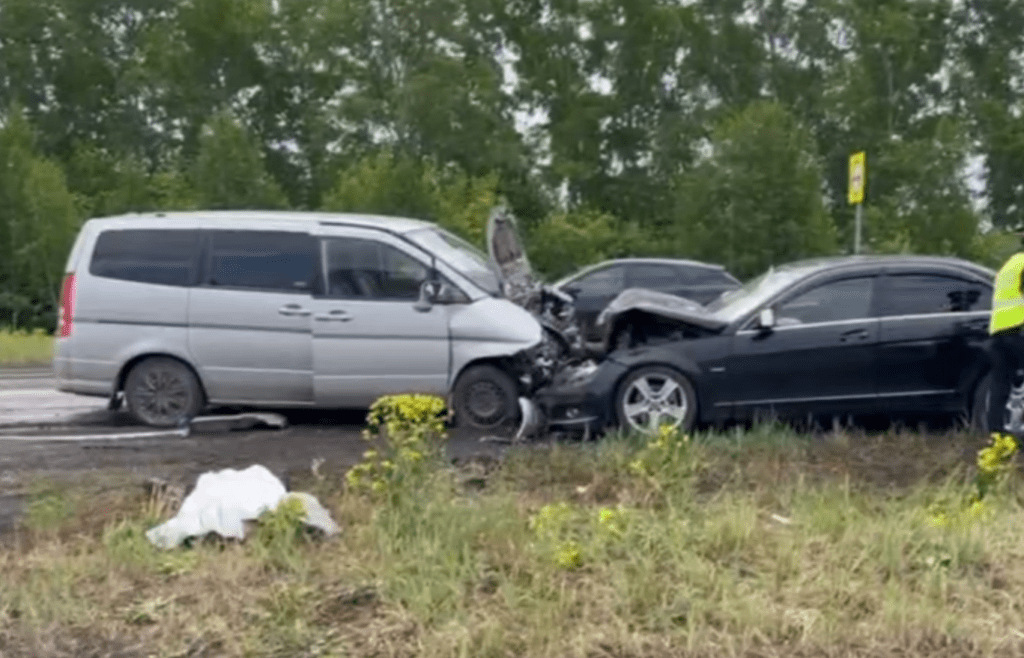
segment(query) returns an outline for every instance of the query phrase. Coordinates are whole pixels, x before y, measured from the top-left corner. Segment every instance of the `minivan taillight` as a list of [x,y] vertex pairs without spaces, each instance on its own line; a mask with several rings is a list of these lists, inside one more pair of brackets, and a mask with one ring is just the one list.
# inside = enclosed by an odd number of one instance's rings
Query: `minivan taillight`
[[59,338],[68,338],[72,332],[75,296],[75,273],[68,273],[65,277],[63,282],[60,301],[59,322]]

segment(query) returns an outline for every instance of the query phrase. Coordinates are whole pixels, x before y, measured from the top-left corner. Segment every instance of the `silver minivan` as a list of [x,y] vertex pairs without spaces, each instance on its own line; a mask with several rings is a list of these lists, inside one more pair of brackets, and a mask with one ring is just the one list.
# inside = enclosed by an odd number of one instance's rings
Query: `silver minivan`
[[184,424],[208,406],[365,408],[381,395],[411,392],[446,395],[460,424],[489,429],[515,419],[531,354],[542,342],[543,329],[537,317],[505,298],[496,268],[478,249],[434,224],[410,219],[351,214],[247,211],[153,213],[93,219],[84,224],[67,262],[53,364],[60,391],[111,398],[111,409],[123,403],[140,422],[163,427]]

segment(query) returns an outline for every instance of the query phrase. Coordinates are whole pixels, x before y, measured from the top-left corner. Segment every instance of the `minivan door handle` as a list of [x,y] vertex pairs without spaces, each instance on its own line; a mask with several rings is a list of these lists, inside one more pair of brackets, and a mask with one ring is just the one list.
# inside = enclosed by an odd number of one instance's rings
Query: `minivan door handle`
[[311,315],[312,311],[304,309],[300,304],[288,304],[278,309],[280,315],[292,317],[292,316],[303,317],[307,317]]
[[345,310],[340,309],[336,309],[327,313],[315,315],[315,320],[320,321],[348,322],[353,320],[353,316],[349,315]]

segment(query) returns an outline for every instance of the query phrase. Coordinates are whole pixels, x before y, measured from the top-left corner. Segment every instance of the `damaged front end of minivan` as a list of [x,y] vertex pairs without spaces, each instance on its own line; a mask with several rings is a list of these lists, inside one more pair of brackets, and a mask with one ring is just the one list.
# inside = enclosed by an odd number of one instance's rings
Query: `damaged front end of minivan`
[[487,229],[487,242],[490,259],[501,282],[502,292],[506,298],[531,313],[541,326],[542,337],[539,343],[516,354],[513,360],[514,375],[518,378],[524,395],[519,400],[521,414],[520,425],[516,437],[521,438],[544,427],[543,413],[532,400],[536,392],[549,385],[565,373],[593,362],[585,349],[581,332],[576,320],[572,297],[537,280],[526,255],[515,218],[505,207],[497,207],[490,214]]
[[541,342],[518,353],[514,359],[514,369],[524,395],[520,400],[521,419],[517,439],[556,425],[585,424],[586,418],[551,419],[540,391],[569,390],[581,387],[596,370],[599,363],[611,352],[641,345],[703,336],[721,331],[726,323],[712,315],[700,304],[674,295],[638,288],[625,290],[607,306],[598,318],[596,325],[604,338],[597,347],[586,345],[576,317],[572,297],[550,286],[537,282],[523,248],[515,218],[504,207],[493,210],[488,223],[487,240],[491,262],[499,277],[505,297],[531,313],[543,327]]

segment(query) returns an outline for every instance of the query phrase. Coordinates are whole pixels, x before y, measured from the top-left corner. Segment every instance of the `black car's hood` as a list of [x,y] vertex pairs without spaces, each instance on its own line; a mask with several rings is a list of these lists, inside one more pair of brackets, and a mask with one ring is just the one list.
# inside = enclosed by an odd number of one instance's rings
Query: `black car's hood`
[[692,325],[706,330],[717,331],[723,329],[728,323],[710,313],[706,308],[697,302],[674,295],[641,288],[631,288],[625,290],[612,300],[599,316],[596,322],[597,327],[602,328],[611,324],[615,317],[627,311],[638,311],[670,320]]

